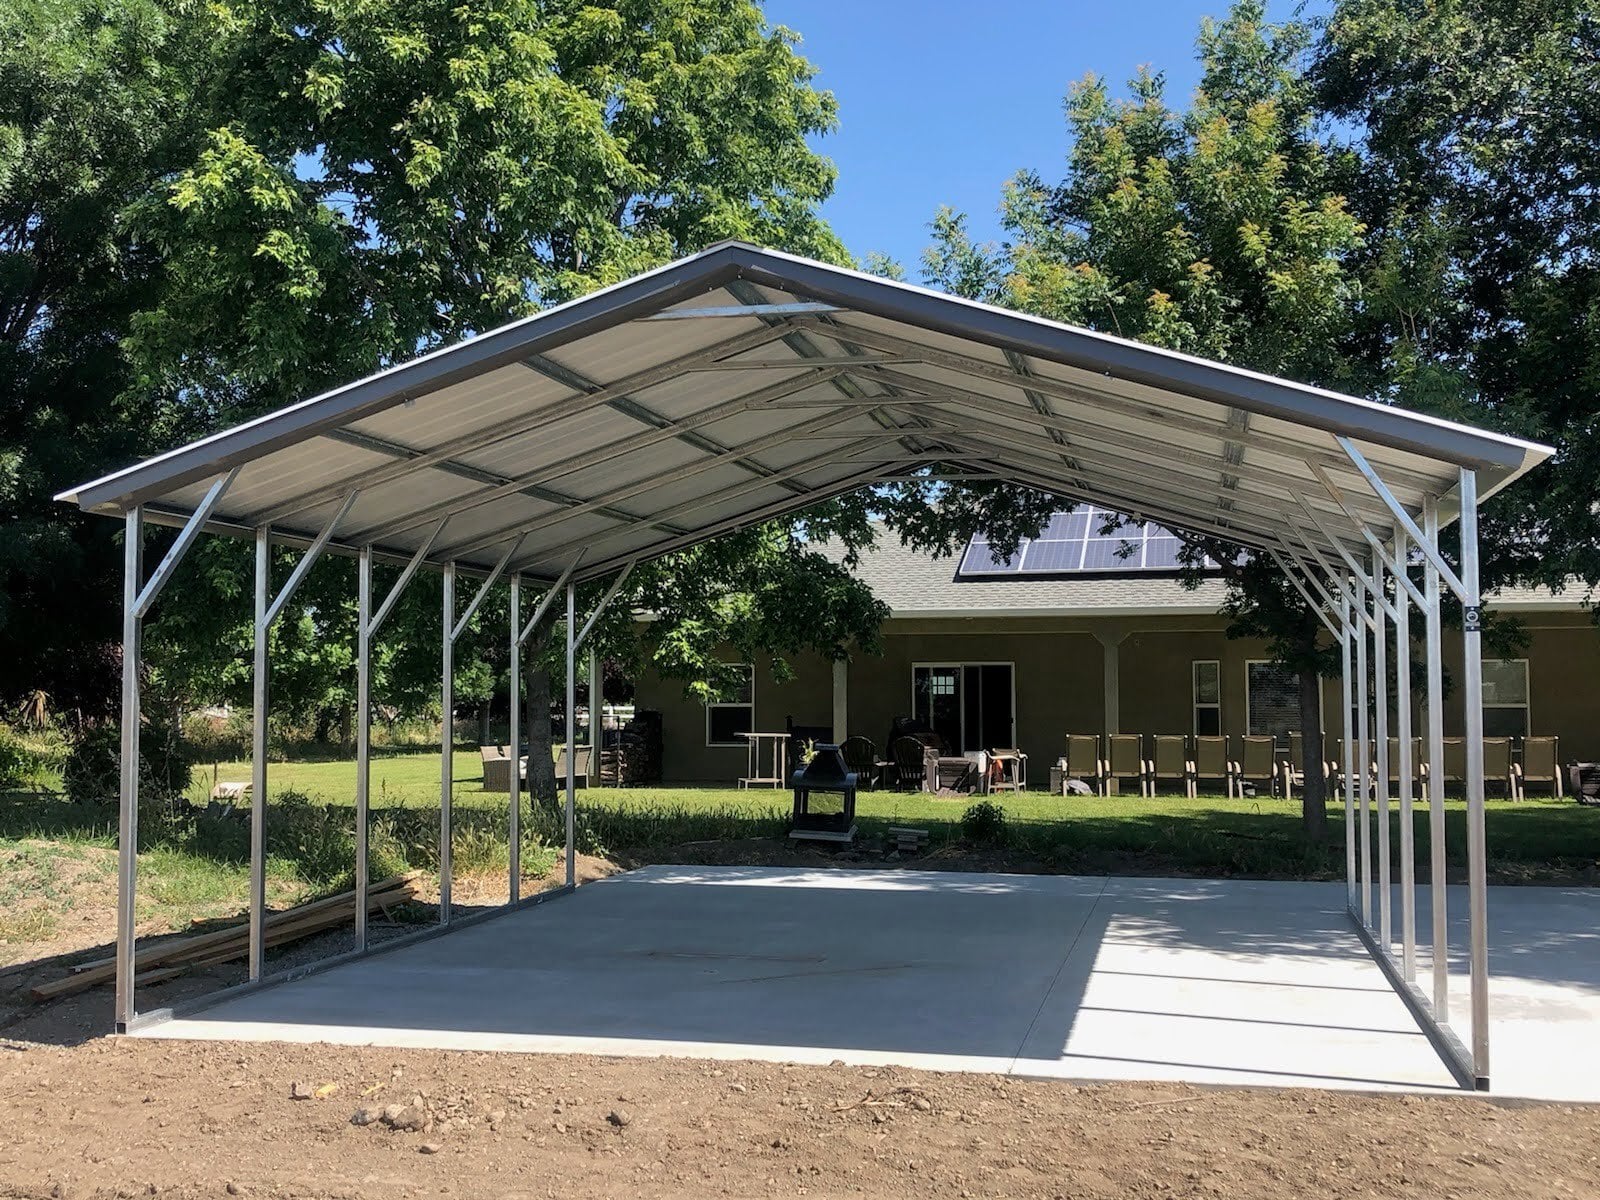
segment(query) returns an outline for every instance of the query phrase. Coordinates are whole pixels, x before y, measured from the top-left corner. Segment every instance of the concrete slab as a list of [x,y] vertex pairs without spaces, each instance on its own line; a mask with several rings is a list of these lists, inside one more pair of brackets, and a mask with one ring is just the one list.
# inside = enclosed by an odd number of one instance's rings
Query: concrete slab
[[1343,885],[905,872],[663,867],[635,871],[585,886],[572,896],[213,1006],[197,1015],[148,1027],[137,1036],[333,1042],[347,1044],[851,1062],[1092,1079],[1131,1078],[1217,1083],[1453,1090],[1449,1074],[1347,924]]

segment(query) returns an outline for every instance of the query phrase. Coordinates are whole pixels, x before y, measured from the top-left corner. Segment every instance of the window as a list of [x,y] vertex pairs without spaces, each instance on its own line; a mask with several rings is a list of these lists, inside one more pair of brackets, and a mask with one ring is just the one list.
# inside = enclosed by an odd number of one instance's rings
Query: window
[[1193,730],[1197,736],[1213,736],[1221,734],[1220,706],[1220,666],[1218,660],[1195,660],[1192,664]]
[[1301,732],[1298,675],[1293,671],[1272,661],[1252,661],[1247,663],[1247,732],[1252,735],[1269,735],[1282,738],[1291,732]]
[[706,745],[711,746],[735,746],[744,747],[748,744],[741,734],[754,731],[754,669],[750,664],[731,664],[746,672],[743,685],[725,691],[723,700],[711,702],[706,705]]
[[1529,729],[1528,661],[1523,659],[1503,660],[1485,659],[1482,664],[1484,732],[1486,736],[1526,737]]

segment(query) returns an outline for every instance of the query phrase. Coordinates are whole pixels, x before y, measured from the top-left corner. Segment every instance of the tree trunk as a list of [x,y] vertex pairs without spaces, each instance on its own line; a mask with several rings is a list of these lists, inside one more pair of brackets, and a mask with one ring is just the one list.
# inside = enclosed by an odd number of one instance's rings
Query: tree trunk
[[478,741],[480,746],[497,744],[492,735],[491,725],[492,717],[492,696],[481,701],[478,707],[477,717],[478,733]]
[[1303,735],[1304,772],[1302,794],[1303,829],[1308,840],[1319,843],[1325,840],[1327,831],[1326,808],[1326,787],[1323,766],[1325,758],[1321,726],[1321,680],[1317,672],[1302,670],[1299,674],[1299,695],[1300,723]]
[[527,701],[526,705],[527,737],[526,752],[528,757],[527,786],[531,800],[554,803],[556,798],[556,783],[550,726],[551,674],[546,668],[536,667],[527,672]]

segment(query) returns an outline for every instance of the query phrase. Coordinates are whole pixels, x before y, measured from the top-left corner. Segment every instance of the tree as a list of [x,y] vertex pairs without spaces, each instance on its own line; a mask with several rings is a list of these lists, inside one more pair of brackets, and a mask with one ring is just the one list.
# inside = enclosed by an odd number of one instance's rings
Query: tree
[[115,705],[118,664],[111,647],[117,627],[120,557],[112,522],[78,517],[50,501],[55,490],[126,462],[140,451],[151,414],[144,397],[123,391],[130,375],[119,343],[139,306],[149,303],[160,264],[130,245],[121,224],[124,211],[177,159],[193,130],[190,81],[174,64],[196,49],[188,28],[156,0],[19,0],[0,9],[0,701],[43,690],[57,710],[98,717]]
[[[1068,93],[1067,117],[1072,139],[1066,178],[1054,187],[1025,171],[1006,188],[1002,209],[1008,243],[999,247],[974,246],[957,214],[940,213],[924,270],[939,285],[1058,319],[1307,382],[1336,386],[1350,376],[1339,347],[1350,326],[1355,289],[1343,259],[1360,244],[1361,226],[1335,187],[1337,156],[1316,140],[1311,91],[1297,64],[1311,36],[1303,24],[1267,25],[1259,0],[1241,0],[1222,22],[1205,21],[1198,41],[1203,77],[1191,107],[1179,112],[1167,104],[1163,77],[1143,71],[1129,83],[1129,98],[1116,101],[1103,81],[1091,75]],[[1304,818],[1308,836],[1322,838],[1325,825],[1318,677],[1333,667],[1330,649],[1319,642],[1320,623],[1269,559],[1216,538],[1187,535],[1185,557],[1192,583],[1208,557],[1228,582],[1228,635],[1259,637],[1301,678],[1301,727],[1307,731]]]
[[1551,462],[1501,495],[1481,514],[1480,543],[1484,587],[1529,580],[1562,589],[1573,575],[1592,588],[1600,581],[1600,521],[1593,484],[1600,466],[1600,139],[1600,13],[1591,0],[1337,0],[1316,51],[1313,73],[1320,105],[1352,131],[1357,158],[1347,184],[1354,206],[1370,231],[1359,268],[1367,292],[1354,348],[1370,379],[1399,402],[1552,442],[1559,452]]

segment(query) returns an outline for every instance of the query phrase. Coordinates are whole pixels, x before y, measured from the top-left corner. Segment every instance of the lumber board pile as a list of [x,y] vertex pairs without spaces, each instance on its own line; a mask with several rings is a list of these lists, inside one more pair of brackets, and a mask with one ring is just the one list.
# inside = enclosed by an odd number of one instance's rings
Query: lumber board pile
[[930,831],[923,829],[891,826],[888,830],[892,844],[892,849],[904,855],[920,855],[926,852]]
[[[245,957],[249,948],[249,928],[247,923],[164,941],[136,951],[135,983],[141,985],[173,979],[194,968],[220,964]],[[353,925],[355,910],[355,892],[348,891],[284,911],[267,913],[263,925],[265,946],[270,949],[344,925]],[[70,976],[35,986],[29,994],[35,1002],[50,1001],[114,981],[116,972],[115,957],[106,957],[77,965]],[[383,911],[416,898],[415,874],[399,875],[369,885],[367,911]]]

